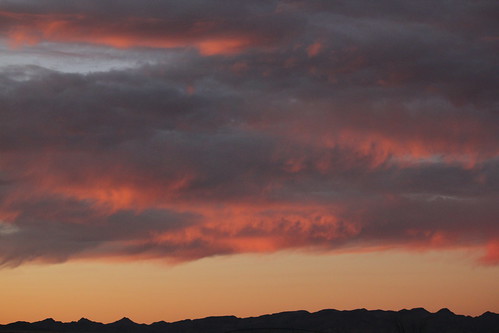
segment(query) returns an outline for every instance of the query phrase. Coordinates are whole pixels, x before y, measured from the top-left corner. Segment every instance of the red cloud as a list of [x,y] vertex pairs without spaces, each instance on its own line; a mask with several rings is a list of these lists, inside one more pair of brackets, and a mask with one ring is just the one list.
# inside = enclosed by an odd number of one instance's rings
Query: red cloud
[[486,254],[479,260],[483,263],[489,265],[498,265],[499,263],[499,240],[497,239],[493,239],[487,244],[486,249]]
[[268,47],[274,38],[265,35],[264,31],[252,31],[241,29],[237,29],[228,33],[224,21],[189,21],[183,22],[136,17],[122,18],[111,21],[97,18],[82,14],[39,14],[0,12],[0,16],[8,20],[8,26],[4,29],[4,33],[13,47],[20,47],[24,45],[33,45],[43,41],[70,43],[85,43],[103,45],[119,48],[141,47],[162,48],[196,47],[202,55],[231,54],[240,52],[251,47]]

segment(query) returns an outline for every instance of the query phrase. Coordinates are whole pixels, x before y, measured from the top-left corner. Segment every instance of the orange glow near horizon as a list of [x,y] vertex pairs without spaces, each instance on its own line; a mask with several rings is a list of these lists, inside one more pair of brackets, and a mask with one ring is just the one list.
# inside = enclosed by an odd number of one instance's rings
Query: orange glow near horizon
[[304,309],[312,312],[327,308],[345,310],[358,308],[399,310],[405,308],[424,307],[432,313],[446,306],[456,313],[476,316],[486,311],[499,312],[499,301],[493,291],[498,289],[499,267],[462,265],[462,260],[469,260],[469,253],[465,251],[444,251],[421,254],[396,253],[392,252],[336,255],[310,255],[291,252],[281,252],[270,255],[244,255],[208,258],[188,263],[170,266],[152,262],[119,263],[109,264],[81,261],[57,265],[29,265],[3,270],[0,279],[2,302],[10,306],[3,308],[0,318],[2,324],[20,320],[35,321],[50,317],[62,321],[76,321],[82,317],[106,323],[114,321],[126,316],[137,322],[149,323],[162,320],[171,321],[217,315],[255,316],[268,313]]

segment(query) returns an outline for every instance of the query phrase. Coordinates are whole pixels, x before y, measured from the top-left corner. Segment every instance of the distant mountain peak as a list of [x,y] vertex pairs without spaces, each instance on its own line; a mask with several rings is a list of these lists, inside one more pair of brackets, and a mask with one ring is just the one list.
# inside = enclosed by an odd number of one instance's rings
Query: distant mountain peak
[[48,318],[35,322],[34,323],[34,324],[45,325],[52,325],[60,323],[60,321],[55,321],[54,318]]
[[493,312],[487,311],[485,312],[480,316],[478,317],[495,317],[499,316],[499,314]]
[[78,321],[78,323],[83,324],[93,323],[94,322],[84,317],[81,318]]
[[136,323],[127,317],[124,317],[119,320],[111,324],[128,325],[136,325]]
[[435,313],[442,315],[455,315],[454,313],[447,308],[443,308],[441,309],[437,312]]
[[57,322],[52,318],[46,318],[46,319],[36,322],[37,323],[52,324]]
[[428,312],[425,308],[421,307],[414,307],[416,308],[412,308],[412,310],[423,311]]

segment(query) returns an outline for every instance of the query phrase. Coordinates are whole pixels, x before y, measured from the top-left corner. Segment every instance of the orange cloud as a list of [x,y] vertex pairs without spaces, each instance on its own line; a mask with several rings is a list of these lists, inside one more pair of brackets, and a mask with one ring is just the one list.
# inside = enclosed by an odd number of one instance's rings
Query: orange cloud
[[307,53],[309,57],[317,56],[316,55],[320,52],[322,48],[322,44],[320,42],[316,42],[307,47]]
[[121,19],[111,22],[79,14],[33,14],[0,12],[0,17],[8,18],[10,23],[9,27],[5,33],[12,47],[20,47],[24,45],[34,45],[42,41],[70,43],[85,43],[103,45],[119,48],[146,47],[157,48],[196,47],[202,55],[232,54],[240,52],[249,47],[261,47],[268,43],[268,37],[259,35],[258,32],[242,30],[228,35],[223,31],[222,22],[213,21],[191,22],[180,23],[157,19],[139,18],[141,17]]
[[499,263],[499,242],[498,238],[490,241],[487,245],[485,249],[486,250],[486,254],[480,259],[481,262],[487,265],[498,265]]

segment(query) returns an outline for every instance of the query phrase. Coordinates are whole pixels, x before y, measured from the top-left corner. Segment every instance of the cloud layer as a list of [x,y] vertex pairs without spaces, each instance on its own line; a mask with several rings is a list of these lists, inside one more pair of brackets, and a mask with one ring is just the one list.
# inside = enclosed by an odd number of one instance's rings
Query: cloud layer
[[[453,1],[444,3],[399,1],[364,2],[330,1],[249,1],[237,5],[232,1],[155,2],[148,6],[136,1],[79,1],[77,5],[54,1],[0,1],[0,41],[19,51],[41,48],[50,53],[50,45],[67,44],[83,53],[89,45],[140,53],[164,52],[164,59],[134,68],[87,73],[60,72],[33,65],[0,67],[0,264],[15,265],[31,261],[62,261],[74,258],[163,258],[167,260],[188,260],[214,255],[248,252],[268,252],[294,248],[327,251],[369,251],[397,248],[417,250],[448,248],[482,248],[482,263],[497,264],[499,259],[499,121],[497,91],[499,73],[497,23],[490,14],[498,7],[493,1]],[[73,55],[60,54],[61,61]]]

